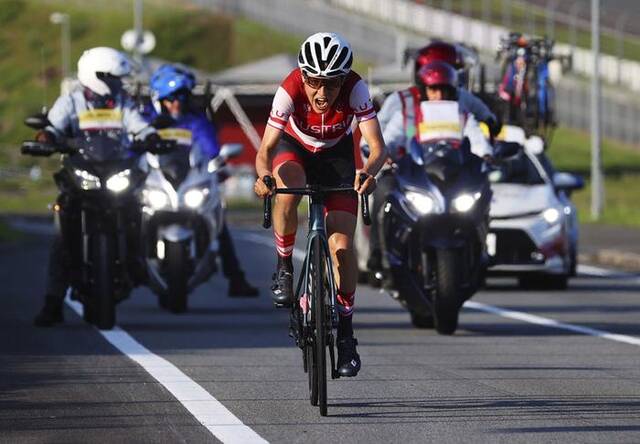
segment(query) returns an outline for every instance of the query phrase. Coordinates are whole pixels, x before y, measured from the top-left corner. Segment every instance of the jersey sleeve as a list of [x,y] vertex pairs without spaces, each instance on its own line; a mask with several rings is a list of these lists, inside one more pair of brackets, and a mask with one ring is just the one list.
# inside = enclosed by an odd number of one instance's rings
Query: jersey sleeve
[[294,106],[293,99],[284,87],[280,86],[276,92],[273,101],[271,110],[267,124],[277,129],[284,130],[290,116],[294,110]]
[[370,96],[368,88],[361,78],[354,86],[350,94],[349,101],[349,105],[353,111],[358,122],[369,120],[377,116]]

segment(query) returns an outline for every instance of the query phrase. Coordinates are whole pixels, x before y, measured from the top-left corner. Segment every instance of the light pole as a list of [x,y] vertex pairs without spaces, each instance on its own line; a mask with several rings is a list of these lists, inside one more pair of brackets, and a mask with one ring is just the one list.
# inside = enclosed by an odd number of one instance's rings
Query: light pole
[[618,68],[617,71],[617,82],[619,85],[622,81],[622,75],[621,77],[622,69],[622,61],[624,57],[624,29],[628,16],[627,14],[621,14],[616,21],[617,47]]
[[55,12],[50,15],[50,23],[61,25],[61,40],[62,74],[63,78],[69,77],[70,73],[70,47],[71,43],[70,26],[70,17],[67,13]]
[[603,211],[604,201],[604,190],[602,169],[601,148],[601,134],[600,129],[601,121],[600,117],[601,115],[599,55],[600,51],[600,29],[599,20],[600,9],[599,0],[591,0],[591,25],[592,55],[593,63],[592,70],[591,93],[591,189],[591,211],[592,219],[599,220]]

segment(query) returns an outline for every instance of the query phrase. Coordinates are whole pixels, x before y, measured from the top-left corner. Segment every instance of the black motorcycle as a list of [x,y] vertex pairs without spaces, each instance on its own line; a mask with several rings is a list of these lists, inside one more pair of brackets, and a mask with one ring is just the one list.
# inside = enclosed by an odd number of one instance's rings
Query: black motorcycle
[[384,249],[383,263],[386,273],[385,284],[410,312],[413,325],[420,328],[436,328],[440,334],[453,334],[457,328],[459,311],[463,303],[473,295],[483,279],[487,264],[486,241],[489,219],[489,211],[492,194],[483,160],[471,153],[468,142],[441,141],[436,143],[420,144],[414,139],[407,154],[397,162],[392,173],[396,180],[396,186],[378,216],[381,224]]
[[[34,156],[49,156],[56,153],[62,154],[62,167],[53,177],[61,193],[54,209],[57,224],[60,228],[63,241],[70,256],[72,297],[82,302],[84,309],[84,320],[102,329],[111,329],[115,323],[115,307],[117,303],[127,298],[132,288],[145,280],[144,268],[139,251],[139,238],[141,214],[137,196],[147,174],[139,166],[139,156],[131,154],[131,150],[142,152],[148,147],[141,145],[124,148],[119,140],[100,133],[86,132],[76,139],[68,139],[66,145],[55,145],[29,141],[22,143],[22,154]],[[152,149],[160,152],[170,150],[175,144],[159,141]],[[33,119],[26,124],[33,127],[43,127],[45,123],[38,123]]]

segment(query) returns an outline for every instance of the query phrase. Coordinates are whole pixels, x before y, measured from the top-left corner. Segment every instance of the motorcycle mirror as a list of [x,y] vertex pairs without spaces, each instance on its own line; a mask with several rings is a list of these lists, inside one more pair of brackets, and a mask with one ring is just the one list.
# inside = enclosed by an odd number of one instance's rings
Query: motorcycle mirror
[[46,128],[50,123],[48,119],[46,114],[42,113],[38,113],[27,117],[24,120],[24,124],[29,127],[36,130],[40,130]]
[[565,172],[556,172],[553,177],[553,183],[555,188],[559,190],[570,191],[581,189],[584,187],[584,181],[581,176]]
[[225,159],[233,158],[239,156],[242,152],[244,148],[243,144],[239,143],[227,143],[222,145],[219,156]]

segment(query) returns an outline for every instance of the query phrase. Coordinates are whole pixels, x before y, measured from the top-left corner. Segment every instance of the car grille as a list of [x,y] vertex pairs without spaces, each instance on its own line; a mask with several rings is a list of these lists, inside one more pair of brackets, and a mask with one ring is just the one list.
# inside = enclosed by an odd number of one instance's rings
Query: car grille
[[520,230],[503,229],[490,231],[496,235],[496,253],[493,262],[496,264],[529,264],[540,262],[532,259],[532,253],[537,252],[536,246],[527,234]]

